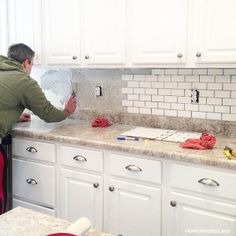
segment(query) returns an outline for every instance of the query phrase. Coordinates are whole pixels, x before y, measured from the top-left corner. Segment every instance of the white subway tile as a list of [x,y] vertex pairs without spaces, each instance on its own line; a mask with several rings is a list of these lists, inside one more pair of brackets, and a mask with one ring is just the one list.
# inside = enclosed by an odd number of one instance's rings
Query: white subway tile
[[236,75],[236,69],[224,69],[224,75]]
[[171,109],[178,110],[184,110],[184,104],[176,103],[171,103]]
[[151,109],[149,108],[140,108],[140,113],[143,114],[151,114]]
[[236,99],[230,99],[224,98],[223,101],[223,105],[236,106]]
[[221,120],[222,118],[222,114],[216,113],[207,113],[206,116],[207,114],[207,119],[210,120]]
[[187,104],[191,103],[191,98],[189,97],[178,97],[178,103],[183,103]]
[[133,88],[122,88],[122,93],[125,94],[133,94]]
[[143,88],[134,88],[134,89],[133,93],[136,94],[145,94],[145,89]]
[[151,101],[151,95],[140,95],[140,101]]
[[159,115],[163,116],[164,114],[164,110],[160,109],[152,109],[152,115]]
[[160,102],[158,104],[158,108],[163,109],[170,109],[171,106],[170,103],[166,103]]
[[165,117],[166,116],[171,116],[176,117],[177,115],[177,110],[164,110]]
[[236,98],[236,91],[231,91],[231,98]]
[[128,81],[128,87],[132,87],[135,88],[139,87],[139,82],[133,81]]
[[216,76],[215,78],[215,82],[220,83],[230,83],[230,76]]
[[157,81],[162,82],[170,82],[171,81],[171,77],[169,76],[158,76],[157,79]]
[[169,89],[158,89],[158,95],[171,95],[171,90]]
[[192,118],[205,119],[206,119],[206,113],[204,112],[192,112]]
[[193,69],[193,75],[207,75],[207,69]]
[[145,81],[145,75],[134,75],[134,80],[137,81]]
[[139,108],[133,107],[128,107],[127,110],[128,113],[139,113]]
[[203,91],[200,91],[200,97],[212,97],[210,98],[214,97],[214,91],[205,90],[201,90]]
[[140,88],[151,88],[152,87],[152,83],[150,82],[140,82]]
[[157,89],[146,89],[145,92],[146,90],[146,94],[152,94],[156,95],[157,93]]
[[220,98],[207,98],[207,104],[214,105],[222,105],[222,99]]
[[192,69],[179,69],[179,75],[192,75],[193,71],[192,73]]
[[222,83],[207,83],[207,89],[214,90],[222,90],[223,86]]
[[211,68],[213,69],[208,69],[208,75],[223,75],[223,69],[217,69]]
[[222,114],[222,120],[231,121],[235,122],[236,120],[236,114]]
[[207,99],[203,97],[200,97],[199,100],[199,104],[206,104],[207,103]]
[[165,69],[165,75],[178,75],[178,69]]
[[128,94],[127,99],[128,100],[139,100],[139,95],[135,94],[136,95],[130,94]]
[[185,79],[186,82],[199,82],[199,76],[186,76]]
[[128,106],[132,107],[133,105],[133,101],[123,100],[122,101],[122,106],[127,106],[128,108]]
[[190,89],[184,91],[186,92],[184,93],[185,97],[191,97],[191,93],[192,93]]
[[206,89],[206,83],[192,83],[192,88],[203,89],[203,90]]
[[235,76],[231,76],[231,83],[236,83],[236,76],[234,75]]
[[146,102],[146,107],[149,108],[157,108],[157,102]]
[[199,105],[199,111],[202,112],[213,112],[214,110],[214,106],[206,105]]
[[230,109],[229,110],[229,106],[215,106],[215,112],[224,113],[229,113]]
[[185,110],[188,111],[198,111],[199,109],[199,105],[195,104],[185,104]]
[[177,87],[177,83],[175,82],[166,82],[164,85],[165,88],[172,88],[176,89]]
[[152,101],[164,101],[164,96],[156,95],[152,95]]
[[136,107],[145,107],[145,102],[143,101],[134,101],[133,106]]
[[163,69],[153,69],[152,71],[152,75],[164,75],[165,70]]
[[134,76],[132,75],[122,75],[122,80],[125,81],[132,81]]
[[172,89],[171,91],[171,95],[180,96],[184,96],[184,91],[186,90],[182,89]]
[[178,88],[181,89],[191,89],[192,85],[191,87],[191,83],[178,83]]
[[157,76],[153,75],[146,75],[145,81],[157,81]]
[[200,76],[200,82],[205,82],[206,83],[211,82],[211,83],[215,82],[214,76],[208,76],[210,75],[206,76]]
[[164,82],[152,82],[152,88],[164,88]]
[[175,96],[164,96],[164,100],[165,102],[176,103],[177,101],[177,97]]
[[184,76],[172,76],[171,79],[172,82],[184,82],[185,80]]
[[179,109],[178,113],[178,117],[191,117],[191,112],[189,111],[180,111]]
[[236,89],[236,82],[235,84],[233,83],[226,83],[224,84],[223,85],[223,90],[230,90],[235,91]]
[[232,106],[231,108],[231,112],[232,114],[236,114],[236,106]]
[[230,91],[215,91],[215,97],[229,98],[230,98]]

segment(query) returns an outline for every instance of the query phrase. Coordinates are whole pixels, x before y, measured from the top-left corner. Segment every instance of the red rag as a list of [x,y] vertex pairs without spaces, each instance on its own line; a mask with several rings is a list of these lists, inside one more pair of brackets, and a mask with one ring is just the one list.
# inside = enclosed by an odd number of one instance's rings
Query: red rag
[[94,119],[91,124],[93,128],[94,127],[107,127],[111,126],[111,125],[107,119],[105,118],[96,118],[98,119]]
[[3,180],[4,164],[4,158],[2,153],[0,149],[0,201],[1,205],[0,214],[4,213],[4,200],[3,185]]
[[212,149],[214,146],[216,142],[216,140],[215,136],[211,135],[207,133],[202,133],[200,139],[188,139],[183,143],[180,144],[180,147],[184,148],[201,149],[201,150],[206,149]]

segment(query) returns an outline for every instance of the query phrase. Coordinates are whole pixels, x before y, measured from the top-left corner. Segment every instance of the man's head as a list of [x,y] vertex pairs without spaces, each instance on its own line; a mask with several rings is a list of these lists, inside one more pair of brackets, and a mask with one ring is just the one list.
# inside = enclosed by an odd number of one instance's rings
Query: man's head
[[33,59],[35,55],[35,53],[31,48],[24,44],[20,43],[19,44],[15,44],[10,46],[8,50],[8,57],[13,59],[17,61],[22,64],[23,70],[27,75],[30,75],[33,63]]

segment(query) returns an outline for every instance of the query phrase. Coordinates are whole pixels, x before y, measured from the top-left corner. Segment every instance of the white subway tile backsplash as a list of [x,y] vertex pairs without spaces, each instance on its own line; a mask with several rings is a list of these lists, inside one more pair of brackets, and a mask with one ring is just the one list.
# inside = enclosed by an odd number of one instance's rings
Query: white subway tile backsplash
[[207,104],[207,99],[203,97],[200,97],[199,100],[199,104]]
[[158,104],[158,108],[163,109],[170,109],[171,105],[170,103],[159,102]]
[[133,104],[133,106],[137,108],[141,107],[145,107],[145,102],[143,101],[134,101]]
[[158,115],[163,116],[164,114],[164,110],[160,109],[152,109],[152,115]]
[[151,109],[149,108],[140,108],[140,113],[143,114],[151,114]]
[[171,103],[171,109],[178,110],[184,110],[184,104],[176,103]]
[[127,110],[128,113],[139,113],[139,108],[133,107],[128,107]]
[[176,103],[177,101],[177,97],[175,96],[164,96],[164,100],[165,102]]
[[215,112],[218,113],[229,113],[230,111],[230,107],[228,106],[214,106],[215,108]]
[[178,88],[181,89],[191,89],[192,87],[191,83],[178,83]]
[[133,88],[122,88],[122,93],[125,94],[132,94],[133,92]]
[[232,98],[236,98],[236,91],[231,91],[231,96]]
[[152,95],[152,101],[155,102],[156,100],[156,102],[160,101],[164,101],[164,96],[156,95]]
[[145,94],[145,89],[143,88],[134,88],[133,91],[134,94]]
[[164,88],[164,82],[152,82],[152,88]]
[[179,75],[192,75],[193,71],[192,69],[179,69]]
[[223,86],[222,83],[207,83],[207,89],[212,90],[222,90]]
[[149,108],[157,108],[157,103],[155,102],[146,102],[146,107]]
[[214,110],[214,106],[206,105],[199,105],[199,111],[202,112],[213,112]]
[[151,88],[152,87],[152,83],[150,82],[140,82],[140,87],[143,88]]
[[164,75],[165,70],[163,69],[153,69],[152,71],[152,75]]
[[185,77],[183,76],[172,76],[171,79],[172,82],[184,82],[185,81]]
[[128,87],[131,87],[135,88],[139,87],[139,82],[133,81],[128,81],[128,85],[127,83]]
[[151,95],[140,95],[140,101],[151,101]]
[[206,76],[202,76],[204,75],[200,76],[200,82],[211,83],[215,82],[215,77],[213,76],[208,76],[210,75]]
[[190,111],[198,111],[199,109],[199,105],[195,104],[185,104],[185,110]]
[[137,81],[145,81],[145,75],[134,75],[134,80]]
[[230,76],[216,76],[215,78],[215,82],[218,83],[230,83]]
[[236,75],[232,76],[231,77],[231,83],[236,83]]
[[220,98],[207,98],[207,104],[214,105],[221,105],[222,103],[222,99]]
[[192,83],[192,88],[195,88],[205,90],[207,86],[206,87],[206,83]]
[[206,119],[206,113],[204,112],[194,112],[193,110],[192,115],[192,117],[195,118],[202,119]]
[[122,80],[125,81],[132,81],[134,76],[132,75],[122,75]]
[[127,96],[127,100],[139,100],[139,95],[135,94],[128,94]]
[[158,89],[158,94],[161,95],[171,95],[171,89]]
[[210,97],[210,98],[214,97],[214,91],[205,90],[201,90],[203,91],[200,91],[200,97]]
[[224,91],[220,90],[222,91],[215,91],[215,97],[230,98],[230,91]]
[[226,90],[230,90],[235,91],[236,89],[236,83],[227,83],[223,84],[223,89]]
[[191,103],[191,98],[189,97],[178,97],[178,103],[182,103],[189,104]]
[[178,74],[178,69],[165,69],[165,75],[174,75]]
[[157,79],[157,81],[162,82],[170,82],[171,80],[171,76],[167,76],[161,75],[163,76],[158,76]]
[[222,115],[219,113],[206,113],[207,117],[207,119],[216,120],[221,120],[222,119]]
[[156,95],[157,93],[157,89],[146,89],[146,94],[151,94]]
[[236,75],[236,69],[224,69],[224,75]]
[[187,117],[185,118],[191,117],[191,113],[192,115],[191,111],[178,111],[178,117]]
[[232,114],[236,114],[236,106],[232,106],[231,108],[231,112]]
[[231,121],[232,121],[236,122],[236,114],[222,114],[222,120]]
[[164,110],[164,115],[167,116],[172,116],[176,117],[177,115],[177,110]]
[[193,69],[193,75],[207,75],[207,69]]
[[193,76],[186,76],[185,79],[186,82],[196,82],[194,83],[199,82],[199,76],[195,76],[197,75]]
[[208,75],[223,75],[223,69],[217,69],[211,68],[213,69],[208,69]]
[[184,96],[184,94],[185,90],[183,89],[172,89],[171,91],[171,95],[180,96]]
[[223,98],[223,105],[236,106],[236,99],[229,99],[225,98],[224,100]]
[[157,81],[157,76],[153,75],[146,75],[145,81]]
[[166,88],[172,88],[176,89],[177,87],[177,83],[175,82],[166,82],[164,86]]

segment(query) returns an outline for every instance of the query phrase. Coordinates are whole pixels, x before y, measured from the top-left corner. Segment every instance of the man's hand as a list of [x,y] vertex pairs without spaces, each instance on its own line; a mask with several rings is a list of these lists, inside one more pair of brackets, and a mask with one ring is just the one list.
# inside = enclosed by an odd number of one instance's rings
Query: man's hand
[[68,116],[74,112],[76,108],[77,105],[76,100],[74,96],[70,96],[70,97],[67,101],[64,106],[64,111],[66,114]]
[[31,115],[27,113],[22,113],[19,119],[19,122],[26,122],[31,121]]

